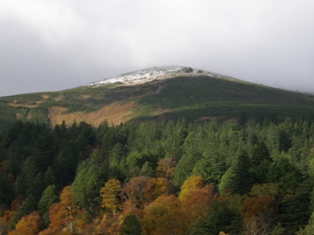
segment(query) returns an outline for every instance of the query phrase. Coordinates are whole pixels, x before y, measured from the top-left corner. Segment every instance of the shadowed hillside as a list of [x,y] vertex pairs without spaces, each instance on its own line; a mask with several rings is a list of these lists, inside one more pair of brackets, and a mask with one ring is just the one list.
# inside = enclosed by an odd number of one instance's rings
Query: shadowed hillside
[[230,119],[237,118],[245,113],[248,118],[262,118],[269,116],[283,117],[288,116],[301,116],[308,117],[314,114],[314,96],[300,93],[277,89],[245,82],[239,80],[213,76],[206,74],[192,74],[186,73],[181,76],[175,76],[167,79],[155,80],[129,85],[119,82],[85,86],[63,91],[28,94],[5,97],[0,98],[1,115],[0,120],[0,130],[8,129],[16,120],[51,123],[52,125],[59,124],[63,121],[67,124],[84,121],[96,126],[106,120],[110,123],[117,124],[121,122],[150,120],[151,119],[179,119],[183,117],[192,121],[198,121],[212,119]]

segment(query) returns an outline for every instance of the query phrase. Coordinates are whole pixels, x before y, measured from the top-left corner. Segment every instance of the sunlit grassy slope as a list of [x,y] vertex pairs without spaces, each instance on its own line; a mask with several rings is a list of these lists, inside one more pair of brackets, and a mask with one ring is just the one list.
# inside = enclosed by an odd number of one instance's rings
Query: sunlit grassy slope
[[17,119],[51,123],[56,124],[63,120],[67,123],[85,121],[97,125],[106,119],[110,123],[118,124],[119,122],[134,121],[142,121],[152,119],[177,119],[184,118],[188,120],[195,121],[214,119],[232,119],[237,118],[245,112],[249,118],[259,118],[272,115],[283,116],[298,116],[311,117],[314,113],[314,97],[310,95],[272,88],[249,83],[214,78],[203,76],[195,77],[180,77],[133,86],[123,86],[119,84],[114,84],[95,87],[87,86],[56,92],[34,93],[0,98],[0,130],[5,130]]

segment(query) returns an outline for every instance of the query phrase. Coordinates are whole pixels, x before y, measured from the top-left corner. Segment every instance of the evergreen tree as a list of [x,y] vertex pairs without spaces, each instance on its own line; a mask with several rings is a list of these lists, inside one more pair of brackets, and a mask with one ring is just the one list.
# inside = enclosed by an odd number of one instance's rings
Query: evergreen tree
[[142,231],[141,226],[136,216],[134,215],[129,215],[125,217],[122,224],[120,228],[120,235],[141,235]]
[[233,174],[234,172],[233,179],[233,192],[237,193],[241,195],[245,194],[249,192],[253,184],[252,180],[252,176],[250,172],[250,162],[248,157],[246,153],[244,153],[239,156],[237,161],[233,168]]
[[210,231],[210,229],[208,227],[207,220],[203,218],[199,218],[193,223],[189,231],[188,235],[207,235],[211,234]]
[[102,185],[102,180],[104,176],[97,166],[93,165],[84,162],[79,168],[78,172],[74,181],[71,188],[75,196],[75,200],[80,207],[85,208],[90,215],[94,215],[99,208],[100,202],[99,191]]
[[58,202],[59,198],[56,187],[55,185],[49,185],[42,194],[42,196],[39,202],[37,207],[38,209],[38,211],[42,217],[46,226],[49,222],[49,217],[48,210],[51,204]]
[[252,180],[252,176],[249,170],[250,169],[250,165],[249,160],[246,154],[242,153],[238,158],[234,165],[229,168],[222,178],[219,186],[219,190],[221,193],[226,190],[243,195],[249,192],[253,184]]
[[219,234],[220,231],[223,231],[227,233],[238,234],[242,229],[240,225],[239,217],[237,213],[228,206],[230,206],[228,202],[223,200],[221,201],[217,200],[212,203],[210,211],[207,217],[203,219],[203,218],[196,220],[191,227],[190,232],[189,230],[189,235],[204,234],[208,234],[212,235]]
[[10,204],[14,194],[13,193],[13,188],[12,184],[8,178],[9,177],[7,177],[0,175],[0,205],[8,205]]
[[270,165],[266,178],[267,178],[268,182],[272,182],[279,183],[280,187],[284,190],[289,189],[295,189],[302,180],[302,176],[296,168],[295,166],[290,163],[288,159],[283,156],[280,156],[279,158]]

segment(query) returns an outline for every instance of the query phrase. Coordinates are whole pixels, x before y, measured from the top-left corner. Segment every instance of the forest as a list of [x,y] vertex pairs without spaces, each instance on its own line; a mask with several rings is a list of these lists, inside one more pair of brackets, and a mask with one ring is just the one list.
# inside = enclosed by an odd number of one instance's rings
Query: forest
[[115,126],[105,122],[96,128],[84,122],[51,126],[43,123],[17,121],[9,130],[0,134],[0,235],[26,235],[30,234],[51,235],[83,234],[98,235],[116,234],[153,235],[220,235],[224,234],[263,235],[269,234],[274,235],[312,235],[314,230],[314,121],[300,118],[265,118],[261,121],[244,119],[225,121],[215,120],[191,123],[183,119],[176,121],[149,121],[141,123],[123,123]]

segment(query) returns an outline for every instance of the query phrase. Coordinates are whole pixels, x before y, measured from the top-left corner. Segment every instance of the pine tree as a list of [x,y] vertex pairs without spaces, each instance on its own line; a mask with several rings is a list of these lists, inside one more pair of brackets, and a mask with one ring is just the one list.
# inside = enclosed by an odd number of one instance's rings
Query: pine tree
[[130,215],[125,217],[122,224],[120,228],[120,235],[141,235],[142,231],[141,226],[136,216],[134,215]]

